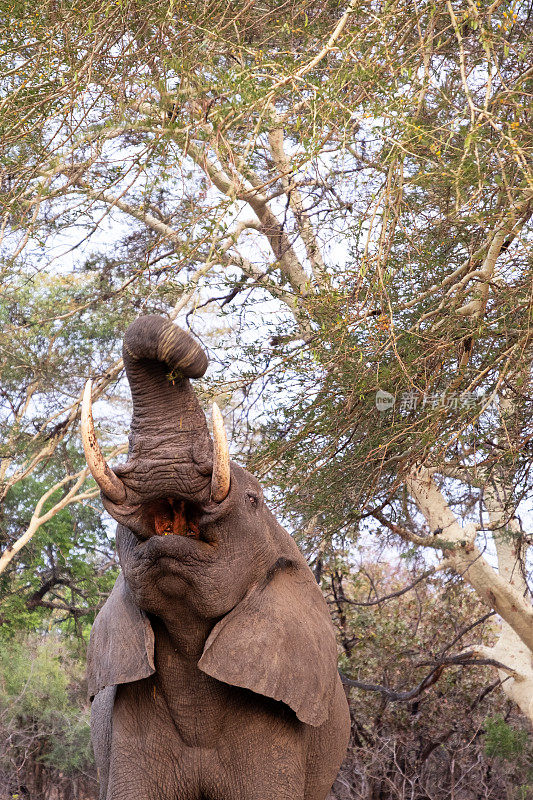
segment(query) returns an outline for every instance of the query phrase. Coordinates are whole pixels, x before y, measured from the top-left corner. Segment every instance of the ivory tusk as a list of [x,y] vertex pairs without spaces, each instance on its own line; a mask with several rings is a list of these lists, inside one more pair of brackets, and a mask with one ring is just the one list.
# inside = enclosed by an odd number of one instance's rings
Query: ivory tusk
[[222,417],[220,410],[217,404],[213,402],[212,407],[213,435],[214,448],[213,459],[213,467],[211,487],[211,499],[215,502],[220,503],[225,499],[229,491],[230,485],[230,466],[229,451],[226,434]]
[[102,491],[113,503],[120,504],[126,499],[126,491],[123,483],[107,464],[99,446],[95,433],[92,412],[92,382],[89,378],[86,384],[83,395],[81,415],[81,428],[82,440],[86,461],[93,476]]

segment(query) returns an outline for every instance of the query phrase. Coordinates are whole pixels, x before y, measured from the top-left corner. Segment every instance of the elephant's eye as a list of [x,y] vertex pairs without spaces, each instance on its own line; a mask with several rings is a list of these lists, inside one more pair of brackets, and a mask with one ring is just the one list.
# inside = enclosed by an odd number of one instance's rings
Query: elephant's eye
[[259,497],[256,495],[252,493],[248,493],[248,498],[253,508],[257,508],[259,505]]

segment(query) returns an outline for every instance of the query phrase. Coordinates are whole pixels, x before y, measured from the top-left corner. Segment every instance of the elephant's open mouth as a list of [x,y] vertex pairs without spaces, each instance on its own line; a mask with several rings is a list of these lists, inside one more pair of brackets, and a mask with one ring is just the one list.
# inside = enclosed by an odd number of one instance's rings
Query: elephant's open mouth
[[179,535],[198,539],[202,539],[199,521],[202,515],[202,510],[192,502],[182,499],[168,497],[158,499],[142,505],[142,511],[143,527],[153,535]]

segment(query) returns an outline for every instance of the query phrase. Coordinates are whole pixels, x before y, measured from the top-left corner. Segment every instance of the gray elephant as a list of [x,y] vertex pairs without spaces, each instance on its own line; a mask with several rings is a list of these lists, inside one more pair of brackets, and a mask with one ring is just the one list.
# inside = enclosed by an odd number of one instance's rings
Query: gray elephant
[[113,472],[105,462],[96,440],[92,419],[90,382],[86,387],[82,412],[82,434],[87,462],[102,491],[103,505],[118,522],[117,543],[122,573],[93,626],[88,655],[88,685],[93,702],[91,728],[103,800],[324,800],[346,751],[349,729],[347,702],[337,673],[335,638],[326,603],[298,547],[265,506],[260,485],[248,472],[230,461],[220,412],[213,406],[213,443],[203,413],[187,378],[201,377],[207,366],[207,356],[190,336],[160,316],[145,316],[132,323],[124,338],[124,362],[134,401],[128,461]]

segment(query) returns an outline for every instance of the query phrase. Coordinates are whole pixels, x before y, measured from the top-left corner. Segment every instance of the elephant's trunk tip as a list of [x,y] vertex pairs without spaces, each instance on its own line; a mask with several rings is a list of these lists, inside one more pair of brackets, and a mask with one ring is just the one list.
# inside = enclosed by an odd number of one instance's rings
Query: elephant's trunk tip
[[133,362],[143,359],[150,359],[166,364],[170,373],[177,373],[178,377],[193,378],[199,378],[206,372],[208,361],[206,354],[197,342],[187,333],[168,320],[158,315],[141,316],[129,326],[125,333],[123,350],[126,369]]

